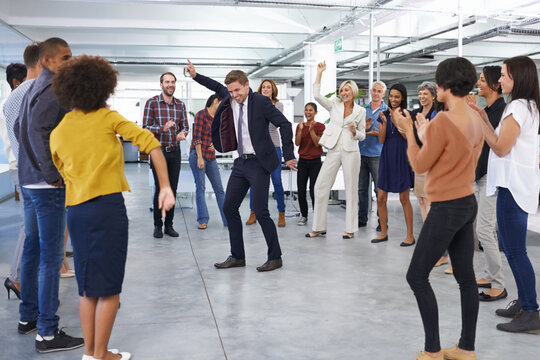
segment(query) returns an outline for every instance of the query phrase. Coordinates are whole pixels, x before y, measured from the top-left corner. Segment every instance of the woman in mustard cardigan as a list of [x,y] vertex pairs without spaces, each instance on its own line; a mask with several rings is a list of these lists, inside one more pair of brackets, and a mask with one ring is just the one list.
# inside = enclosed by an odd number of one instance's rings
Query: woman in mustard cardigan
[[80,299],[79,306],[81,323],[85,344],[84,360],[127,360],[132,356],[127,352],[108,351],[108,343],[118,308],[126,262],[128,235],[128,222],[122,192],[130,189],[124,174],[123,148],[117,134],[139,146],[140,150],[151,154],[158,176],[160,186],[159,205],[163,212],[174,206],[175,199],[169,183],[166,167],[160,144],[151,133],[106,107],[106,101],[113,92],[117,82],[117,71],[104,59],[97,57],[82,56],[69,62],[58,71],[52,81],[53,90],[61,106],[74,110],[68,113],[51,134],[50,143],[52,157],[65,182],[66,190],[67,222],[72,241],[76,274]]

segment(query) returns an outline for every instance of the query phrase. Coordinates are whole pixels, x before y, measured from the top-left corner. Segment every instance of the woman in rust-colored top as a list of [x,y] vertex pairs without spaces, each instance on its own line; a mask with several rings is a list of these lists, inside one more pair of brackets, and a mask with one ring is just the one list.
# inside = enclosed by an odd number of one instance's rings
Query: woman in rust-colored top
[[325,125],[314,120],[317,113],[317,104],[310,102],[305,105],[304,115],[306,119],[305,123],[300,121],[297,127],[295,137],[295,144],[299,147],[298,152],[299,156],[297,177],[298,199],[301,213],[301,217],[298,223],[299,227],[307,224],[308,206],[306,198],[306,190],[308,179],[310,184],[309,186],[312,205],[314,208],[314,189],[317,178],[322,165],[321,158],[323,151],[322,146],[318,144],[319,140],[325,129]]
[[[393,112],[400,130],[406,133],[408,145],[407,154],[412,167],[417,174],[427,172],[425,186],[427,196],[432,205],[422,228],[407,274],[407,280],[416,297],[425,330],[425,351],[421,352],[417,359],[476,359],[474,351],[476,326],[479,302],[473,264],[474,243],[473,226],[477,210],[477,205],[473,188],[476,164],[483,145],[483,136],[480,116],[466,104],[466,96],[472,89],[476,81],[476,71],[471,62],[463,58],[451,58],[440,63],[436,72],[437,100],[448,105],[448,111],[440,113],[430,122],[419,113],[416,122],[419,137],[423,144],[421,150],[416,142],[413,130],[412,119],[407,112],[405,117],[398,111]],[[447,248],[454,268],[454,275],[459,285],[461,296],[462,330],[458,345],[441,351],[439,336],[437,301],[428,279],[431,270]]]

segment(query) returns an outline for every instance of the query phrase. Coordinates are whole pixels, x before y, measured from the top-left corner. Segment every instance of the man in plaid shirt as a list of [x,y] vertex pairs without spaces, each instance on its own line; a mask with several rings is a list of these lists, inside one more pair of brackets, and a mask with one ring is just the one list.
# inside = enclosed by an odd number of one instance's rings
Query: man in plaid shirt
[[[166,72],[160,76],[160,85],[162,93],[151,98],[146,102],[143,119],[143,127],[151,131],[160,142],[162,146],[162,150],[166,160],[171,187],[176,197],[181,162],[180,142],[186,139],[189,129],[185,104],[178,99],[173,97],[176,87],[176,78],[174,74],[170,72]],[[150,165],[154,178],[156,190],[155,191],[153,207],[154,215],[154,231],[153,236],[156,238],[163,238],[163,221],[161,217],[161,211],[158,206],[159,184],[155,170],[150,159]],[[167,211],[165,222],[165,228],[164,233],[172,237],[177,237],[180,235],[173,229],[174,207]]]

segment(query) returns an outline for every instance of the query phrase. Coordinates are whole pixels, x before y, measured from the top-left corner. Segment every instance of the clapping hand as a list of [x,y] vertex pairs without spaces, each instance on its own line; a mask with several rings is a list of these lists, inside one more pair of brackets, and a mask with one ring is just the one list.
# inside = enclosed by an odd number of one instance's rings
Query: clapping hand
[[[366,136],[376,136],[378,135],[378,131],[377,130],[373,128],[374,123],[372,117],[370,117],[366,119],[366,127],[365,125],[366,132]],[[372,130],[367,130],[370,129]]]
[[381,112],[379,116],[379,122],[383,123],[382,124],[386,126],[387,122],[387,119],[384,113]]
[[469,107],[470,107],[474,110],[479,114],[483,121],[489,123],[489,119],[487,114],[484,109],[480,108],[476,103],[468,103]]
[[353,123],[349,123],[349,129],[353,135],[353,137],[356,136],[356,131],[355,124]]
[[304,126],[302,119],[300,119],[298,125],[298,130],[302,131]]
[[425,132],[429,123],[429,122],[425,117],[425,116],[420,113],[418,113],[416,117],[416,121],[415,122],[418,136],[421,142],[424,143],[425,141]]
[[400,108],[396,108],[391,114],[392,118],[392,120],[400,133],[405,133],[409,127],[412,127],[412,119],[408,111],[404,109],[403,113],[402,113]]

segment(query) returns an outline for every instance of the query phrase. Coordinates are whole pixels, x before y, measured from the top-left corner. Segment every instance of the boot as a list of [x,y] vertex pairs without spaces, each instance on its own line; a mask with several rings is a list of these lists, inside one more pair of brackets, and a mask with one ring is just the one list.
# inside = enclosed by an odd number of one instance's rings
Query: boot
[[246,221],[246,225],[251,225],[255,223],[256,221],[256,217],[254,211],[251,211],[249,219]]
[[285,213],[283,212],[279,212],[278,221],[278,227],[285,227],[286,225],[285,217]]
[[511,322],[507,323],[497,324],[497,329],[504,331],[511,332],[529,333],[534,334],[540,333],[540,319],[538,311],[534,312],[529,312],[521,310],[514,318]]
[[521,301],[518,299],[510,302],[505,309],[498,309],[495,311],[497,315],[504,317],[511,318],[515,317],[520,310],[521,310]]

